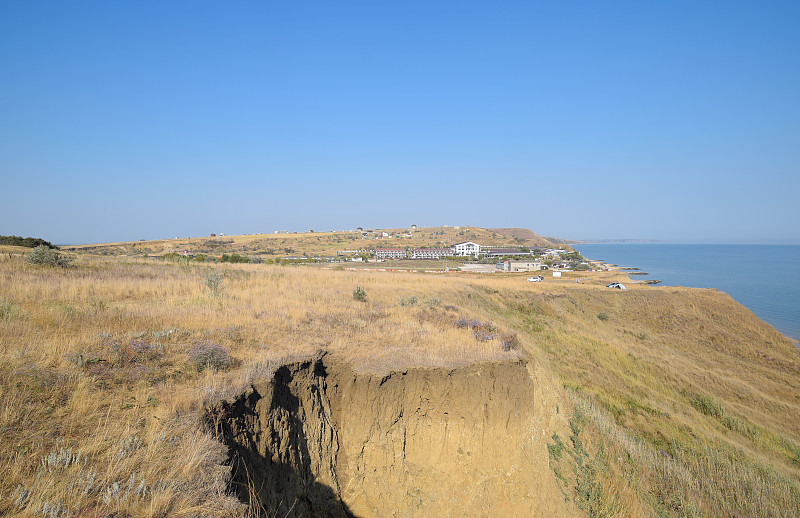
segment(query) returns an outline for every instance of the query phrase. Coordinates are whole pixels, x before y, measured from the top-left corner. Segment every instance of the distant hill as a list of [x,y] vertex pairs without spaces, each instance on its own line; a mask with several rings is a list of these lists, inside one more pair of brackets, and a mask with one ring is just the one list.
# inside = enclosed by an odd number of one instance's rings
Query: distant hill
[[365,239],[359,231],[311,232],[197,237],[63,246],[65,250],[103,255],[161,255],[169,253],[181,253],[217,255],[236,253],[249,256],[274,257],[297,256],[335,256],[339,251],[366,250],[378,248],[413,248],[446,247],[462,241],[473,241],[485,246],[552,247],[553,243],[539,236],[531,230],[519,228],[495,229],[467,226],[442,226],[438,227],[387,229],[364,229]]
[[543,238],[555,244],[560,245],[568,245],[581,243],[583,241],[575,240],[564,239],[553,237],[548,236]]

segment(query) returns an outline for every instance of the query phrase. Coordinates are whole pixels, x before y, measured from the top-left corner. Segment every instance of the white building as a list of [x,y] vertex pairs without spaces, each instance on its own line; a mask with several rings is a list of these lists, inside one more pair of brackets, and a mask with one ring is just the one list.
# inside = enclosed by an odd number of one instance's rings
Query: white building
[[452,256],[453,254],[452,250],[448,248],[425,248],[421,249],[413,249],[411,252],[411,259],[438,259],[441,257]]
[[477,258],[481,251],[481,245],[473,242],[462,242],[449,246],[455,256],[473,256]]
[[406,257],[406,250],[402,248],[376,248],[375,251],[375,259],[398,259]]

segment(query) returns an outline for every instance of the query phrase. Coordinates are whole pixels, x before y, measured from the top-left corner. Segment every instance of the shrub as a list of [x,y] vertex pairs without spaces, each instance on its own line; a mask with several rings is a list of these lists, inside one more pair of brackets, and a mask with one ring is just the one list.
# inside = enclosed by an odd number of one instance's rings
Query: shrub
[[0,320],[10,320],[17,317],[19,314],[19,307],[14,304],[10,301],[5,299],[0,299]]
[[608,321],[610,317],[609,316],[608,314],[604,312],[601,312],[597,314],[597,318],[602,321]]
[[469,322],[466,318],[462,317],[459,317],[457,321],[454,323],[455,327],[460,328],[464,328],[469,326]]
[[493,340],[497,338],[497,335],[493,333],[488,333],[484,331],[480,330],[474,332],[474,338],[478,341],[483,342]]
[[517,336],[514,334],[507,334],[502,336],[502,341],[501,348],[504,352],[508,352],[517,348],[518,341],[517,340]]
[[159,259],[164,260],[171,262],[181,262],[186,263],[191,259],[187,256],[174,252],[169,252],[171,253],[164,254],[158,257]]
[[75,257],[62,254],[57,249],[52,249],[45,245],[39,245],[26,255],[26,261],[32,265],[36,265],[66,268],[72,266]]
[[211,368],[215,370],[225,370],[231,367],[234,362],[228,350],[224,347],[218,344],[208,343],[197,343],[189,350],[189,359],[195,366],[198,372],[202,372],[205,368]]
[[224,289],[224,275],[219,272],[215,270],[212,270],[207,273],[205,277],[205,284],[209,290],[212,296],[217,297],[221,296]]
[[222,254],[220,261],[222,262],[239,263],[248,263],[251,261],[249,257],[242,256],[236,253],[228,255],[229,254]]
[[352,294],[353,298],[358,301],[362,302],[366,302],[367,300],[367,296],[366,292],[364,288],[360,286],[356,286],[353,291]]
[[398,298],[398,302],[400,306],[412,306],[416,305],[418,299],[417,297],[412,295],[413,296],[411,296],[407,298],[400,297]]
[[428,307],[433,308],[441,306],[442,302],[440,299],[433,297],[428,297],[423,300],[423,303],[428,306]]

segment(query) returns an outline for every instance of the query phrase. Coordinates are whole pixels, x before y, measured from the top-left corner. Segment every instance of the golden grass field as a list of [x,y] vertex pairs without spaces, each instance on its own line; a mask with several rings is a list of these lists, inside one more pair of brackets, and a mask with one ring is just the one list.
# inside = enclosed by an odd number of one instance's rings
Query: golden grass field
[[[289,266],[188,264],[82,255],[72,269],[30,267],[18,257],[1,256],[0,269],[0,514],[26,516],[241,516],[247,511],[226,492],[225,450],[203,427],[204,407],[243,391],[253,379],[269,376],[277,364],[323,350],[352,363],[359,370],[383,372],[417,366],[446,367],[527,356],[561,384],[561,411],[572,416],[573,438],[553,437],[552,468],[563,480],[564,497],[582,499],[593,516],[800,516],[800,353],[795,345],[726,295],[713,290],[655,287],[629,283],[620,272],[591,272],[526,284],[526,274],[486,275],[457,272],[439,274],[356,271]],[[225,370],[199,369],[192,352],[204,346],[225,348],[234,362]],[[458,319],[478,320],[491,339],[479,341],[470,327],[456,327]],[[603,287],[613,280],[624,280],[630,289],[621,292]],[[357,285],[367,293],[363,303],[352,296]],[[223,284],[212,291],[216,274]],[[503,341],[516,347],[505,352]]]

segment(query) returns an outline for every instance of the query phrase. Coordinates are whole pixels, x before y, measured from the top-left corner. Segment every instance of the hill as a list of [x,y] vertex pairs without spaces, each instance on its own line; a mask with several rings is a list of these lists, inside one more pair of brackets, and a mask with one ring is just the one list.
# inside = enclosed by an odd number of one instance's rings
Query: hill
[[536,246],[545,247],[552,247],[553,243],[550,238],[544,238],[529,229],[521,228],[497,228],[491,230],[496,233],[513,238],[515,240],[520,240],[529,243],[537,243]]
[[[362,232],[353,231],[331,232],[312,232],[285,234],[267,234],[181,238],[128,242],[74,245],[61,247],[66,251],[72,251],[102,255],[158,255],[183,252],[209,254],[237,253],[255,257],[315,256],[336,256],[338,251],[369,249],[384,247],[408,247],[413,248],[446,247],[459,242],[473,240],[484,246],[503,246],[552,247],[552,243],[525,229],[505,229],[517,231],[517,235],[477,227],[443,226],[412,229],[368,229],[366,238],[362,237]],[[388,237],[379,237],[381,233],[387,233]]]
[[[413,515],[492,515],[715,516],[800,516],[800,353],[797,347],[728,296],[715,291],[630,284],[626,292],[604,288],[610,281],[628,281],[620,272],[589,272],[527,284],[526,274],[406,273],[245,264],[176,264],[141,258],[101,257],[83,253],[73,269],[31,267],[17,257],[0,259],[0,514],[9,515],[147,516],[299,516],[312,513],[376,516],[401,508]],[[363,303],[352,296],[358,285],[366,295]]]

